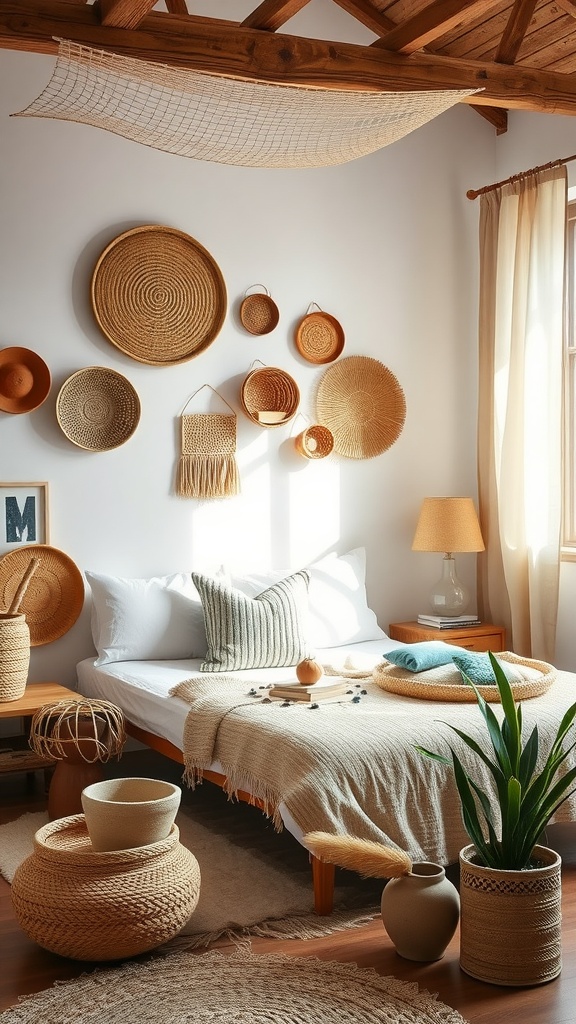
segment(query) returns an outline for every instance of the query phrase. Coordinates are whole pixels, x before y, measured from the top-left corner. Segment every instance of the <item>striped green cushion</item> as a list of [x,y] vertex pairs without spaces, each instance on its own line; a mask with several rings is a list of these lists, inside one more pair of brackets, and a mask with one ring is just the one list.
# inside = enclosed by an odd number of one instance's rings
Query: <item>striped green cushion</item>
[[201,666],[202,672],[214,672],[295,665],[312,654],[307,638],[308,595],[309,573],[302,569],[265,590],[255,598],[250,598],[239,590],[227,586],[211,577],[193,573],[192,578],[200,596],[203,608],[208,645],[207,655]]

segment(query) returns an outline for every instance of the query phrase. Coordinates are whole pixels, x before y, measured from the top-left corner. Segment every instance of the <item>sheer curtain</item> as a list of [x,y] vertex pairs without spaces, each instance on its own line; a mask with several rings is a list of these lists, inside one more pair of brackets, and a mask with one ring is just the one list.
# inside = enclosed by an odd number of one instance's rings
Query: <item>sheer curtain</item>
[[567,198],[566,167],[562,166],[534,173],[481,196],[480,217],[480,283],[478,457],[480,519],[487,550],[478,559],[479,615],[507,627],[507,646],[523,656],[553,661],[558,603],[561,525],[564,265]]

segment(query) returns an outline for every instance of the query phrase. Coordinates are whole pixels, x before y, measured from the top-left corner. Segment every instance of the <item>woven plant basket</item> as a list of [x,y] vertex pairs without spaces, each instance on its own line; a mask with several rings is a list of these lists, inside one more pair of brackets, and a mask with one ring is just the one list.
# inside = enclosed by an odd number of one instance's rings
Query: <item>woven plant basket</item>
[[312,460],[325,458],[332,452],[334,444],[334,439],[332,433],[328,428],[318,424],[314,424],[302,431],[295,439],[295,446],[298,452],[305,457]]
[[468,846],[460,852],[460,887],[461,911],[460,965],[463,971],[478,980],[504,986],[531,986],[548,982],[558,976],[562,968],[561,945],[561,859],[555,851],[539,846],[534,848],[534,859],[543,865],[527,870],[507,871],[488,868],[474,862],[475,847]]
[[179,830],[174,824],[167,838],[150,845],[113,852],[97,853],[92,850],[83,815],[73,815],[49,823],[36,832],[33,853],[17,869],[12,885],[12,900],[16,916],[24,932],[42,947],[59,955],[80,960],[113,960],[134,956],[157,947],[177,934],[197,905],[200,887],[200,872],[197,860],[179,841]]
[[279,425],[291,419],[297,412],[300,396],[297,384],[289,374],[279,368],[263,366],[251,370],[243,382],[241,390],[241,403],[243,410],[249,419],[261,426],[268,427]]
[[24,614],[18,614],[0,613],[0,702],[7,702],[16,700],[23,696],[27,682],[30,657],[30,633]]
[[[267,289],[262,285],[254,285],[246,291],[245,296],[240,306],[240,319],[243,326],[250,334],[257,335],[269,334],[278,325],[280,314],[277,306]],[[250,293],[252,288],[262,288],[263,292],[254,292]]]

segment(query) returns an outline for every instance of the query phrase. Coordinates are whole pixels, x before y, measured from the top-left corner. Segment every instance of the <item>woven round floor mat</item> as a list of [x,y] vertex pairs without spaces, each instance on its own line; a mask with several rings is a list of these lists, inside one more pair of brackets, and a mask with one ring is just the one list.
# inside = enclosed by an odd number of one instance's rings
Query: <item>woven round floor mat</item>
[[92,366],[82,369],[73,374],[64,382],[57,397],[56,410],[59,425],[68,439],[81,448],[96,452],[107,451],[118,447],[127,441],[137,428],[140,417],[140,400],[132,384],[121,374],[109,368]]
[[30,646],[38,646],[52,642],[64,634],[74,625],[83,607],[85,592],[82,574],[70,557],[59,549],[46,545],[29,545],[8,552],[0,560],[0,608],[9,608],[18,587],[33,557],[38,563],[21,602],[20,610],[25,616],[30,632]]
[[363,356],[351,356],[339,361],[325,371],[320,381],[317,394],[317,420],[330,429],[334,437],[334,452],[349,458],[364,459],[376,456],[388,449],[398,438],[404,425],[406,410],[404,393],[397,379],[389,369],[376,359]]
[[374,970],[358,968],[355,964],[325,961],[312,957],[298,958],[281,955],[253,955],[243,947],[228,956],[215,951],[200,955],[176,953],[144,963],[124,965],[114,970],[98,971],[26,998],[0,1015],[0,1024],[36,1024],[43,1019],[53,1024],[125,1024],[126,1020],[133,1024],[224,1024],[235,1021],[245,1024],[388,1024],[466,1024],[461,1015],[412,983],[378,975]]
[[112,344],[132,358],[151,365],[171,365],[183,362],[198,354],[215,340],[226,317],[227,300],[225,284],[220,270],[210,253],[194,239],[178,230],[162,226],[147,225],[125,232],[108,245],[97,262],[92,279],[92,305],[99,326]]

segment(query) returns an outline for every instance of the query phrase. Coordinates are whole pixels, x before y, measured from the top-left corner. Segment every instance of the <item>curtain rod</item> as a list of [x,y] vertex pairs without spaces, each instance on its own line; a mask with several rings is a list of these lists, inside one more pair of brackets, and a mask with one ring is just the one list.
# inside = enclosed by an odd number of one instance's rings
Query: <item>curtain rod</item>
[[468,190],[466,194],[468,199],[473,200],[481,195],[494,190],[502,186],[522,179],[532,174],[565,164],[576,159],[576,153],[574,155],[547,163],[513,175],[508,178],[498,182],[488,185],[476,190]]

